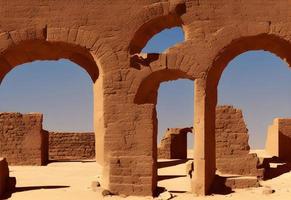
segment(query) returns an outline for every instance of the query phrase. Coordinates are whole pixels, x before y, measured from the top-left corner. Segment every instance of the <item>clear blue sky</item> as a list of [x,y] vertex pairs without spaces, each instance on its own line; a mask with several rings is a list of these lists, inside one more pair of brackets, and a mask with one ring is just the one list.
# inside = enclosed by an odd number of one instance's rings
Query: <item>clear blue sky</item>
[[[79,66],[67,60],[61,60],[59,61],[37,61],[19,66],[10,72],[3,81],[0,87],[0,111],[33,112],[40,112],[44,113],[44,127],[49,130],[62,131],[89,131],[93,130],[93,112],[92,82],[88,74]],[[286,64],[279,58],[270,53],[261,51],[247,52],[237,57],[229,64],[222,77],[219,86],[219,104],[231,104],[242,109],[249,129],[251,146],[255,148],[260,148],[264,146],[267,126],[271,123],[274,117],[287,117],[291,116],[291,73]],[[192,126],[193,120],[193,112],[194,88],[193,81],[185,80],[179,80],[162,83],[159,89],[158,102],[157,106],[159,123],[159,139],[167,127],[181,127]],[[180,28],[172,28],[164,31],[152,38],[142,52],[161,52],[171,46],[184,40],[184,35]],[[189,145],[190,147],[193,139],[189,138]]]
[[87,72],[77,65],[67,60],[61,60],[57,61],[37,61],[21,65],[11,71],[4,79],[0,87],[0,111],[15,112],[19,112],[23,113],[30,112],[40,112],[44,114],[44,126],[47,130],[66,131],[89,131],[93,130],[92,117],[93,119],[93,88],[92,90],[93,83]]

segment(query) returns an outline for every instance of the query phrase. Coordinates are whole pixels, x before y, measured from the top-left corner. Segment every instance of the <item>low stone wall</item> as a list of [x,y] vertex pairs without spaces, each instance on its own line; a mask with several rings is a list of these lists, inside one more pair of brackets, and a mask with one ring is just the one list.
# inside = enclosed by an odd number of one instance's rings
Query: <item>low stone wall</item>
[[0,113],[0,157],[6,157],[9,165],[42,165],[47,162],[47,158],[45,153],[47,150],[46,141],[45,143],[46,137],[45,133],[42,129],[42,125],[43,115],[38,113],[25,114],[15,113]]
[[289,119],[275,118],[272,125],[268,127],[268,133],[266,142],[266,146],[265,148],[268,154],[275,156],[282,159],[286,161],[291,161],[291,154],[290,156],[291,148],[291,119]]
[[49,132],[49,160],[75,160],[94,159],[95,157],[95,137],[94,133],[90,132],[91,133],[76,133],[56,132]]
[[23,114],[19,113],[0,113],[0,157],[5,157],[10,165],[43,165],[47,164],[48,160],[70,160],[91,159],[95,159],[95,138],[94,133],[61,133],[49,132],[42,129],[43,115],[38,113]]

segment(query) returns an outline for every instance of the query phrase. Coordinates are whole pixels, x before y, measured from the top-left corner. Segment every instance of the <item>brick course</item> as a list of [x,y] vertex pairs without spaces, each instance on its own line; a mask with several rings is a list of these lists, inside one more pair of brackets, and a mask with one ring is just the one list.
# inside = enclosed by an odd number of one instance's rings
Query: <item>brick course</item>
[[49,132],[49,160],[75,160],[90,159],[94,159],[95,157],[95,136],[93,132],[85,133],[78,133],[58,132]]
[[47,161],[46,155],[43,153],[48,150],[45,141],[45,133],[42,129],[42,125],[43,115],[38,113],[23,114],[17,113],[0,113],[0,157],[6,157],[9,165],[44,165]]

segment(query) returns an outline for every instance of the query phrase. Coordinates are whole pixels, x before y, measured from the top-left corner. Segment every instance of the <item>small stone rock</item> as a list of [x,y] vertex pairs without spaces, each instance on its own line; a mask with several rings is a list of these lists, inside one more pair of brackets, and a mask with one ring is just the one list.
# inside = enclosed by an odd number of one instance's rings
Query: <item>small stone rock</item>
[[275,193],[275,190],[274,190],[269,187],[265,187],[262,193],[265,195],[267,195]]
[[103,196],[109,196],[113,194],[108,190],[103,190],[102,193]]
[[97,190],[97,188],[101,186],[100,182],[96,181],[94,181],[91,183],[91,187],[95,193]]
[[170,192],[166,191],[162,193],[161,193],[158,198],[160,200],[169,200],[173,198],[173,196]]

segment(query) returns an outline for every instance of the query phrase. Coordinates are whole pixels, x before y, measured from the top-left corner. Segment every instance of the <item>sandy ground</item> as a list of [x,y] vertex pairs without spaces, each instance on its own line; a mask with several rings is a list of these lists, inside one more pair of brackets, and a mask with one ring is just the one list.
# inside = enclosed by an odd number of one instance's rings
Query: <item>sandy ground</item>
[[[91,187],[91,183],[99,178],[97,163],[90,161],[85,162],[60,162],[52,163],[44,167],[33,167],[29,166],[21,167],[10,167],[11,175],[17,177],[17,187],[16,192],[8,199],[19,200],[31,200],[35,199],[50,200],[97,200],[101,199],[116,200],[121,200],[125,199],[132,200],[145,200],[154,199],[151,197],[117,197],[115,196],[102,198],[101,191],[94,192]],[[264,200],[278,199],[287,200],[291,198],[291,172],[282,175],[276,178],[261,183],[264,187],[241,190],[237,190],[230,194],[224,195],[215,195],[204,197],[194,197],[194,195],[188,192],[190,189],[190,182],[185,173],[185,164],[178,161],[173,161],[178,165],[170,166],[173,164],[166,160],[162,160],[160,163],[161,168],[159,170],[159,186],[165,187],[175,195],[175,200],[188,200],[192,199],[203,200],[213,199],[218,200],[222,199],[239,200],[257,199]],[[275,190],[275,193],[267,195],[263,194],[266,185]]]

